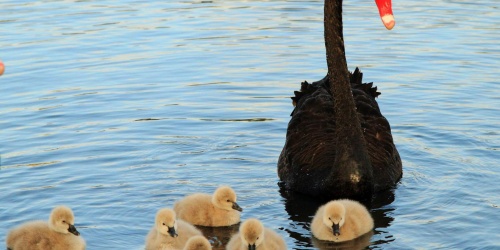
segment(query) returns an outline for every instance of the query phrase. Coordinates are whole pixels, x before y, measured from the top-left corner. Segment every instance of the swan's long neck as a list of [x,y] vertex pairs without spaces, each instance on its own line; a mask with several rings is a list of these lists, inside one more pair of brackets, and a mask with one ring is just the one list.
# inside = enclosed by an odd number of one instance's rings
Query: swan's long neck
[[331,79],[334,79],[336,83],[344,84],[346,89],[350,90],[349,83],[349,74],[346,61],[343,37],[342,7],[342,0],[325,0],[324,15],[324,29],[326,52],[328,69],[328,73]]
[[[346,183],[354,188],[365,185],[357,185],[356,182],[373,182],[373,175],[369,158],[364,140],[362,131],[350,85],[349,76],[346,60],[343,36],[342,11],[342,0],[325,0],[324,20],[325,43],[327,56],[328,72],[330,83],[330,90],[334,98],[334,104],[336,127],[336,165],[338,170],[336,179],[340,176]],[[352,192],[370,192],[373,190],[349,190]],[[347,182],[352,182],[351,185]]]

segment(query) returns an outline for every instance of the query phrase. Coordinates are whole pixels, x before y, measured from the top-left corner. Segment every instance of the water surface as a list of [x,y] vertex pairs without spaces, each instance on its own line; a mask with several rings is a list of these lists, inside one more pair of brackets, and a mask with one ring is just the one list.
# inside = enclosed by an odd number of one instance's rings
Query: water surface
[[[396,189],[380,196],[371,211],[375,218],[374,234],[350,245],[333,245],[311,239],[309,223],[319,203],[306,198],[282,196],[277,185],[276,163],[283,144],[292,106],[289,98],[304,80],[314,81],[322,78],[326,71],[322,21],[323,2],[302,0],[199,1],[43,1],[34,2],[4,1],[0,3],[0,57],[8,67],[0,80],[0,240],[0,250],[5,248],[5,237],[9,229],[27,220],[46,219],[54,205],[67,204],[76,214],[76,225],[91,249],[143,249],[145,236],[152,225],[156,211],[193,192],[211,192],[221,184],[231,185],[237,191],[243,219],[256,217],[283,236],[290,249],[349,249],[368,242],[370,249],[432,249],[499,248],[499,195],[500,99],[498,94],[500,22],[497,3],[493,0],[428,2],[401,0],[393,3],[397,24],[393,31],[385,31],[372,1],[345,1],[344,12],[346,52],[350,69],[360,66],[366,80],[375,82],[382,94],[378,100],[383,113],[391,123],[394,138],[403,160],[404,176]],[[235,228],[221,230],[204,229],[217,249],[223,249],[224,240]]]

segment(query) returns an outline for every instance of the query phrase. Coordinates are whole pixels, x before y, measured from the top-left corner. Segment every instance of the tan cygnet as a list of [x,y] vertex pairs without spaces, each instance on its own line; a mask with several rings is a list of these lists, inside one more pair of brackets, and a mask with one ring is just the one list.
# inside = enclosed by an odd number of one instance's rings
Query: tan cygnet
[[189,239],[183,249],[184,250],[211,250],[212,248],[210,242],[203,236],[194,236],[190,238]]
[[240,225],[240,228],[238,233],[232,236],[226,247],[226,250],[283,250],[287,249],[285,241],[282,237],[272,230],[264,227],[262,223],[258,220],[253,218],[245,221]]
[[69,207],[63,206],[58,206],[53,209],[50,215],[49,221],[36,221],[28,222],[10,231],[6,239],[7,249],[16,250],[85,250],[86,244],[82,237],[79,237],[80,234],[74,226],[74,216],[72,211]]
[[183,248],[190,237],[198,235],[202,235],[202,233],[192,225],[182,220],[176,219],[176,215],[174,211],[164,207],[157,212],[155,220],[155,224],[150,231],[146,238],[146,250],[179,250]]
[[356,201],[345,199],[340,200],[333,200],[322,206],[318,209],[311,223],[311,231],[317,239],[338,242],[349,241],[367,233],[373,229],[374,223],[372,218],[366,207]]
[[236,203],[237,198],[233,189],[227,186],[221,186],[215,191],[213,195],[200,193],[190,195],[175,203],[174,209],[180,219],[182,219],[195,225],[216,227],[221,226],[228,226],[236,224],[240,222],[240,213],[243,209]]

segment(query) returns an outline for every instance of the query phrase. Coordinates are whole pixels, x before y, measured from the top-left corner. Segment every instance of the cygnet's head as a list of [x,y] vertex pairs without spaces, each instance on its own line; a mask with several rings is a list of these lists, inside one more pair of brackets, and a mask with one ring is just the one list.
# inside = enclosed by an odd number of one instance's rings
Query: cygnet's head
[[336,236],[340,235],[340,229],[343,225],[345,221],[345,215],[346,211],[344,206],[342,203],[335,201],[331,201],[325,205],[323,216],[323,223],[327,226],[331,228],[332,228],[332,233]]
[[198,236],[194,236],[190,237],[186,244],[184,248],[184,250],[211,250],[212,248],[210,242],[204,237],[200,235],[196,235]]
[[251,218],[242,223],[239,229],[240,236],[242,241],[245,246],[249,246],[248,247],[249,250],[254,250],[263,242],[264,238],[264,226],[259,220]]
[[227,186],[222,186],[215,190],[213,197],[212,195],[212,202],[216,207],[227,210],[233,210],[233,209],[241,212],[242,208],[236,203],[237,199],[236,195],[233,189]]
[[177,230],[176,215],[174,211],[171,209],[165,208],[158,210],[155,221],[156,227],[159,232],[164,235],[169,235],[172,237],[178,237]]
[[53,209],[50,215],[49,222],[49,227],[53,230],[60,233],[66,234],[71,233],[77,236],[81,234],[76,230],[76,229],[74,225],[74,216],[72,211],[69,207],[63,206],[58,206]]

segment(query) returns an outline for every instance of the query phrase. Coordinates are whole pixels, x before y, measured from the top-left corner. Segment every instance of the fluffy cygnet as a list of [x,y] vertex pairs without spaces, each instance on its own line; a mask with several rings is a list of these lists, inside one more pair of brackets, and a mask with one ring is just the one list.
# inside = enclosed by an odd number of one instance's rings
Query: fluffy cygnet
[[183,249],[183,248],[190,237],[198,235],[202,235],[202,233],[192,225],[182,220],[176,219],[176,214],[173,210],[166,208],[158,210],[155,220],[155,224],[150,231],[146,238],[146,250],[156,250],[160,249],[165,250]]
[[195,225],[216,227],[219,226],[228,226],[236,224],[240,222],[240,213],[243,209],[236,203],[237,198],[233,189],[227,186],[222,186],[215,190],[214,195],[199,193],[190,195],[175,203],[174,209],[180,219],[182,219]]
[[74,226],[74,216],[72,211],[69,207],[63,206],[58,206],[53,209],[50,215],[48,222],[42,221],[36,221],[28,222],[10,231],[7,236],[6,241],[7,249],[16,250],[83,250],[87,245]]
[[238,233],[232,236],[226,247],[226,250],[283,250],[287,249],[284,239],[282,237],[272,230],[264,227],[262,223],[258,220],[253,218],[245,221],[240,225],[240,228]]
[[374,228],[374,224],[373,220],[367,209],[357,201],[343,199],[329,202],[318,209],[311,223],[311,231],[317,239],[338,242],[349,241],[367,233]]
[[201,236],[192,236],[187,242],[183,250],[211,250],[212,248],[210,243],[205,237]]

